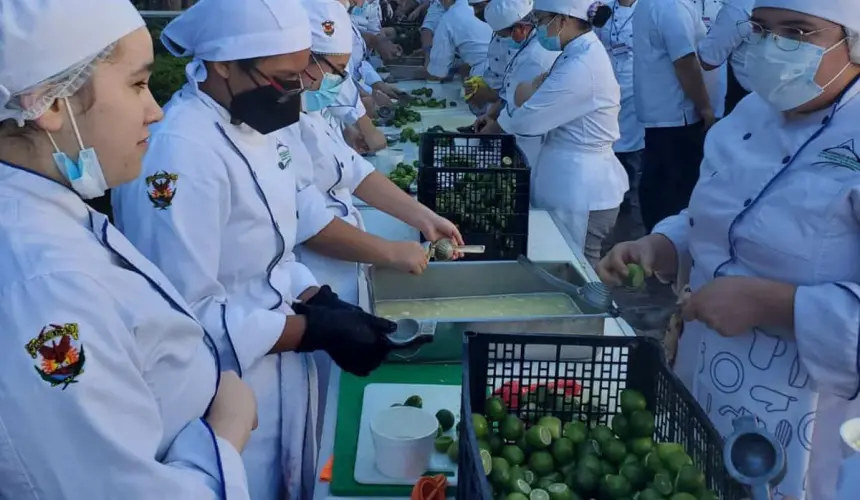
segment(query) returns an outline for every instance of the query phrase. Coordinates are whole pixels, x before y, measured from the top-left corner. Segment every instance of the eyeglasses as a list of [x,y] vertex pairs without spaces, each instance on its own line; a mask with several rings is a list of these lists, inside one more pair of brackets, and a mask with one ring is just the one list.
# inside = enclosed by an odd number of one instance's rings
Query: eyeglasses
[[838,28],[838,26],[832,26],[811,31],[805,31],[795,27],[787,26],[780,26],[770,29],[764,27],[755,21],[748,20],[738,22],[737,25],[738,30],[745,42],[755,46],[767,37],[772,37],[777,47],[785,51],[791,52],[796,50],[811,36],[831,29]]

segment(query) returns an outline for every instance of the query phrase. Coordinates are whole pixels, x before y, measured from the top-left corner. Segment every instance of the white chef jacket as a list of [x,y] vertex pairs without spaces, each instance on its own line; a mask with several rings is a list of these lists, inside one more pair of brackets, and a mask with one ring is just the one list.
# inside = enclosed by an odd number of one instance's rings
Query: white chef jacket
[[489,25],[475,17],[473,9],[466,0],[457,0],[443,15],[434,33],[433,44],[427,69],[430,74],[438,78],[443,78],[447,76],[456,56],[470,66],[470,76],[483,76],[487,65],[488,49],[489,43],[493,36],[493,32]]
[[[512,114],[517,107],[515,103],[515,93],[518,85],[531,82],[540,75],[550,70],[561,52],[547,50],[541,46],[537,39],[536,30],[532,30],[520,49],[512,53],[504,74],[502,89],[499,94],[505,100],[505,107],[502,113]],[[518,135],[516,138],[518,146],[526,157],[529,165],[536,172],[540,152],[543,141],[543,136],[526,136]]]
[[382,11],[379,0],[367,0],[362,7],[355,7],[351,13],[351,18],[354,24],[363,32],[374,34],[379,34],[381,31],[382,15]]
[[[687,55],[696,53],[698,42],[706,37],[707,31],[702,19],[701,9],[688,0],[638,0],[633,19],[633,45],[636,51],[634,62],[634,100],[639,121],[646,127],[674,127],[697,123],[702,120],[693,103],[685,94],[675,73],[674,62]],[[716,117],[721,115],[724,108],[725,82],[719,70],[703,73]]]
[[589,211],[617,208],[628,188],[627,174],[613,153],[612,145],[619,137],[618,114],[620,106],[620,91],[614,76],[610,59],[594,32],[588,32],[571,41],[563,50],[545,80],[529,100],[510,114],[501,112],[498,123],[508,133],[529,136],[545,135],[537,166],[533,200],[536,207],[549,210],[560,224],[570,246],[582,249]]
[[635,2],[630,6],[623,6],[616,1],[611,4],[612,12],[612,17],[603,28],[595,30],[610,56],[621,93],[621,107],[619,115],[619,120],[621,137],[614,145],[614,150],[621,153],[637,151],[644,149],[644,128],[637,117],[634,93],[634,65],[633,14],[639,1]]
[[490,88],[499,91],[502,87],[502,82],[512,51],[509,46],[507,40],[494,34],[488,46],[487,55],[487,65],[483,77],[484,81]]
[[841,457],[839,427],[844,420],[860,416],[858,356],[860,333],[860,214],[860,159],[854,144],[860,130],[856,118],[860,109],[860,84],[855,84],[838,106],[790,121],[754,93],[743,100],[735,110],[708,133],[700,177],[687,210],[658,224],[653,231],[669,237],[679,254],[691,257],[690,286],[694,293],[718,276],[756,276],[797,285],[793,332],[755,330],[741,336],[726,339],[697,322],[687,324],[680,342],[675,369],[724,436],[733,433],[731,421],[737,415],[756,415],[787,449],[788,472],[778,491],[783,495],[818,500],[833,499]]
[[350,74],[356,85],[361,87],[368,93],[372,92],[371,86],[383,80],[369,62],[369,50],[358,26],[353,21],[352,25],[353,35],[353,49],[348,66]]
[[860,497],[860,453],[854,453],[842,463],[840,474],[839,488],[836,500],[855,500]]
[[220,370],[213,343],[167,278],[138,252],[100,213],[90,210],[77,194],[57,182],[26,170],[0,163],[0,329],[0,468],[0,497],[18,500],[42,498],[176,498],[223,499],[249,499],[244,467],[237,451],[230,443],[216,436],[203,418],[216,392]]
[[440,0],[428,0],[430,4],[426,12],[420,29],[426,29],[430,31],[435,32],[440,21],[445,12],[445,10],[439,1]]
[[[266,355],[279,339],[288,316],[293,314],[290,304],[307,288],[318,284],[307,268],[294,260],[293,247],[318,233],[332,220],[318,191],[307,180],[297,179],[292,164],[297,161],[310,161],[298,137],[290,144],[286,134],[262,135],[246,126],[231,126],[228,112],[193,84],[187,84],[168,102],[165,119],[154,128],[140,178],[113,191],[116,224],[137,247],[167,274],[213,336],[227,367],[236,369],[255,391],[258,403],[259,424],[243,454],[254,499],[268,499],[275,495],[285,469],[289,498],[297,498],[301,490],[301,463],[308,406],[295,403],[314,397],[307,356],[293,352]],[[150,202],[154,183],[146,179],[161,172],[174,176],[169,204]]]
[[[374,171],[374,167],[344,141],[342,133],[333,127],[322,112],[302,113],[300,123],[301,139],[307,148],[313,163],[301,166],[308,172],[303,177],[311,178],[319,191],[323,194],[328,210],[333,217],[339,217],[346,222],[363,229],[359,212],[354,206],[352,199],[353,193],[365,178]],[[298,260],[309,268],[314,275],[320,282],[328,284],[345,300],[352,303],[358,303],[358,272],[360,267],[357,263],[337,260],[323,256],[301,245],[297,250]]]
[[724,0],[723,4],[710,28],[707,37],[700,41],[698,45],[698,53],[701,60],[712,66],[719,66],[730,60],[735,77],[743,88],[750,90],[749,76],[745,64],[747,46],[744,42],[742,33],[737,24],[749,20],[755,0]]

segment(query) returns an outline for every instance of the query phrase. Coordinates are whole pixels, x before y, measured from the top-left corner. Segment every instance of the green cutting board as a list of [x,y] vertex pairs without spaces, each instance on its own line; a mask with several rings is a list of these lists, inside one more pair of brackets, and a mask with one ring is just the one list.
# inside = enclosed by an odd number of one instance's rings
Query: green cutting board
[[[404,486],[366,485],[357,483],[354,479],[354,472],[364,391],[366,385],[374,383],[462,385],[462,364],[437,364],[429,365],[397,363],[383,365],[365,379],[343,372],[340,380],[332,478],[329,491],[335,496],[354,497],[370,496],[409,497],[413,488]],[[452,497],[456,488],[448,487],[448,495]]]

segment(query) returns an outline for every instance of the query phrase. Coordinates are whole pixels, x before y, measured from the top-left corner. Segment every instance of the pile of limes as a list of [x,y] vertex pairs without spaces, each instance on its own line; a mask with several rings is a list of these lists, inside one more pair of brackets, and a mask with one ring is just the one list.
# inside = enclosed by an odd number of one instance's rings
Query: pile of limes
[[486,401],[485,415],[473,414],[472,419],[480,449],[481,462],[497,500],[716,500],[719,496],[706,489],[705,477],[678,443],[654,443],[654,416],[646,407],[646,400],[642,394],[633,390],[624,390],[620,396],[621,412],[612,419],[611,426],[597,425],[590,427],[585,421],[575,421],[564,424],[555,416],[541,416],[535,425],[528,428],[520,418],[509,413],[502,399],[494,397]]

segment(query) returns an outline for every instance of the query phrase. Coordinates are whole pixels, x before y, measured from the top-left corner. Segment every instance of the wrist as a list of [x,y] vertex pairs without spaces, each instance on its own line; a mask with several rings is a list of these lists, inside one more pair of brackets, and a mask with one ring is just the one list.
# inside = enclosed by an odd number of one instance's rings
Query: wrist
[[205,420],[216,436],[228,442],[241,454],[249,438],[252,431],[251,427],[242,423],[241,419],[235,418],[224,418],[219,414],[214,415],[210,413]]
[[311,286],[306,289],[298,296],[298,300],[304,303],[306,303],[314,297],[319,291],[321,287],[315,286]]
[[[305,349],[306,346],[302,345],[304,340],[307,327],[307,317],[303,314],[287,315],[281,335],[270,353],[276,353],[293,351],[304,352],[311,349]],[[296,304],[293,309],[307,310],[307,307],[302,304]]]
[[639,240],[651,249],[654,259],[652,272],[664,276],[675,276],[678,271],[678,259],[677,250],[673,241],[663,234],[657,233],[652,233],[643,237]]
[[794,330],[794,302],[797,289],[796,285],[759,278],[750,278],[750,283],[747,289],[750,295],[749,299],[752,303],[757,304],[757,319],[756,324],[763,327],[774,327]]

